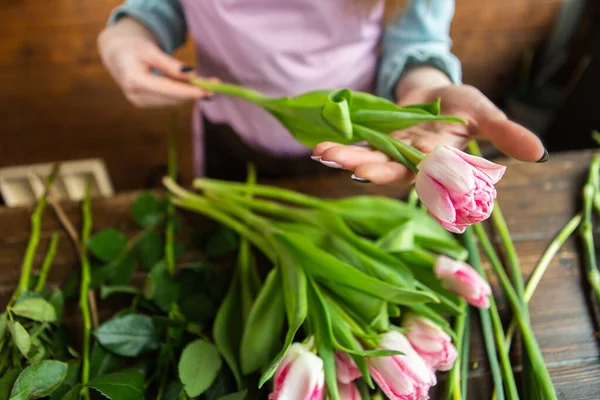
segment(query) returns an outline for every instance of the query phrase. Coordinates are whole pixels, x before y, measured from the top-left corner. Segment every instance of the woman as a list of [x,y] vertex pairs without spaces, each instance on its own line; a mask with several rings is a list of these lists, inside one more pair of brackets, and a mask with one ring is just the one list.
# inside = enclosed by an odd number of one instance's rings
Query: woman
[[[454,2],[450,0],[413,0],[400,8],[397,0],[129,0],[113,12],[108,26],[99,37],[99,48],[103,61],[129,100],[137,107],[164,107],[197,101],[193,124],[196,174],[231,179],[241,178],[247,161],[254,162],[262,176],[292,176],[318,172],[320,164],[353,172],[353,180],[380,183],[410,182],[414,176],[403,166],[390,160],[386,155],[366,147],[321,143],[312,152],[294,140],[276,120],[257,107],[240,100],[211,94],[185,82],[194,74],[243,85],[273,96],[296,95],[310,90],[347,87],[353,90],[370,91],[403,105],[429,102],[442,97],[442,113],[463,117],[469,125],[430,123],[394,133],[396,137],[426,152],[441,142],[462,148],[476,134],[483,134],[502,152],[519,160],[544,162],[549,157],[539,139],[526,129],[512,122],[477,89],[461,84],[460,62],[450,52],[449,28],[454,12]],[[198,64],[196,70],[167,55],[183,43],[188,32],[196,45]]]

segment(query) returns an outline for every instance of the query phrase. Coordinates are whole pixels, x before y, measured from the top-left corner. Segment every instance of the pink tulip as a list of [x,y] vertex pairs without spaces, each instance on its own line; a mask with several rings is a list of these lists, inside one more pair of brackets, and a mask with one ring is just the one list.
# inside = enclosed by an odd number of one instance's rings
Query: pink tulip
[[373,378],[382,390],[390,400],[420,400],[427,399],[430,387],[436,384],[436,380],[433,371],[425,362],[413,348],[407,338],[401,333],[394,331],[390,331],[382,336],[380,346],[383,349],[400,351],[405,355],[399,355],[383,357],[373,357],[369,359],[369,370]]
[[402,326],[410,330],[405,335],[414,349],[425,361],[432,369],[443,371],[447,371],[451,369],[457,356],[456,348],[453,346],[451,337],[436,324],[427,318],[421,317],[413,313],[410,313],[404,318]]
[[356,379],[362,376],[362,374],[349,354],[341,351],[336,351],[335,357],[336,363],[336,376],[338,381],[345,384],[349,384]]
[[462,297],[473,306],[481,308],[489,308],[489,297],[492,293],[491,288],[487,282],[469,265],[463,262],[457,261],[445,256],[439,256],[436,261],[435,266],[435,274],[437,278],[442,280],[443,286],[448,290]]
[[339,382],[338,383],[338,388],[341,400],[360,400],[361,396],[359,391],[355,384],[352,383],[346,384]]
[[309,351],[302,345],[298,343],[294,343],[290,347],[277,369],[274,380],[274,391],[268,397],[269,400],[322,400],[324,397],[324,380],[323,361],[316,355]]
[[492,212],[496,193],[494,186],[502,177],[505,171],[506,167],[493,163],[482,158],[469,155],[453,147],[446,145],[439,145],[431,153],[427,154],[419,164],[415,187],[421,201],[444,228],[455,233],[462,233],[467,226],[480,222],[488,218]]

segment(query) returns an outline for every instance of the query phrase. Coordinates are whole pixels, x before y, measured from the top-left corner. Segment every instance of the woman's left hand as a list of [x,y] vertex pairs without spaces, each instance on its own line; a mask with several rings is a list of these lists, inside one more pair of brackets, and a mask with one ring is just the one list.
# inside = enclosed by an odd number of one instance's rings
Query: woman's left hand
[[[470,140],[481,135],[489,140],[495,147],[506,155],[522,161],[538,162],[547,160],[547,153],[538,137],[528,130],[512,121],[476,88],[466,85],[452,85],[446,75],[430,67],[422,67],[409,71],[399,83],[397,89],[398,106],[425,103],[441,98],[442,114],[457,116],[466,120],[468,124],[430,122],[422,124],[390,134],[400,140],[419,149],[425,153],[430,152],[437,144],[445,144],[464,149]],[[401,164],[390,160],[388,156],[369,147],[324,142],[317,145],[313,151],[313,158],[328,166],[353,171],[354,177],[380,184],[399,183],[411,183],[415,175]]]

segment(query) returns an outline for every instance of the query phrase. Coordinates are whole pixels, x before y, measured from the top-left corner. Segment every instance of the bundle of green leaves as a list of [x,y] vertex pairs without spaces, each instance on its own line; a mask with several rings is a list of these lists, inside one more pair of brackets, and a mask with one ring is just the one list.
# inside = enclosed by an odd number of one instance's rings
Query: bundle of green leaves
[[[341,350],[350,354],[362,373],[366,384],[374,388],[365,357],[385,356],[397,353],[377,349],[380,334],[398,328],[399,316],[408,310],[433,320],[454,338],[455,334],[445,317],[463,314],[462,303],[459,298],[442,287],[434,275],[433,266],[438,255],[442,254],[463,260],[468,256],[466,250],[424,210],[393,199],[371,196],[350,197],[338,200],[321,199],[278,188],[250,183],[246,184],[204,179],[195,182],[196,187],[204,191],[201,195],[181,188],[168,178],[165,184],[173,196],[173,203],[179,207],[205,215],[237,232],[248,245],[241,246],[235,278],[220,309],[213,329],[215,342],[235,376],[240,390],[251,389],[244,386],[247,377],[260,373],[259,387],[263,385],[272,377],[292,342],[309,337],[315,337],[316,350],[324,363],[325,377],[330,398],[339,399],[335,371],[335,350]],[[261,286],[258,280],[249,245],[259,250],[269,261],[271,266]]]
[[321,142],[329,141],[345,144],[350,144],[362,141],[366,141],[373,147],[387,154],[390,158],[417,172],[416,166],[423,157],[422,153],[414,147],[409,146],[389,135],[389,133],[407,128],[425,122],[443,122],[466,123],[463,119],[451,116],[440,115],[440,100],[427,104],[419,104],[401,107],[386,99],[364,92],[352,91],[348,89],[324,90],[313,91],[294,97],[270,98],[261,93],[234,84],[214,82],[199,78],[192,78],[190,83],[223,95],[237,97],[261,107],[274,117],[301,143],[311,148]]

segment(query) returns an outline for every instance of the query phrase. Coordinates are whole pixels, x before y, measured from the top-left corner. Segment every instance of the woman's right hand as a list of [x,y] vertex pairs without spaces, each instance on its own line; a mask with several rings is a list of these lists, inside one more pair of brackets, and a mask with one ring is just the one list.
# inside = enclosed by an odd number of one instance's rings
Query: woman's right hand
[[[163,52],[158,46],[151,32],[138,22],[133,19],[125,17],[103,30],[98,38],[98,47],[102,61],[122,90],[128,100],[138,108],[165,107],[178,105],[212,95],[212,93],[186,82],[193,76],[193,70],[185,65],[180,61]],[[158,76],[152,73],[153,69],[162,72],[163,76]]]

